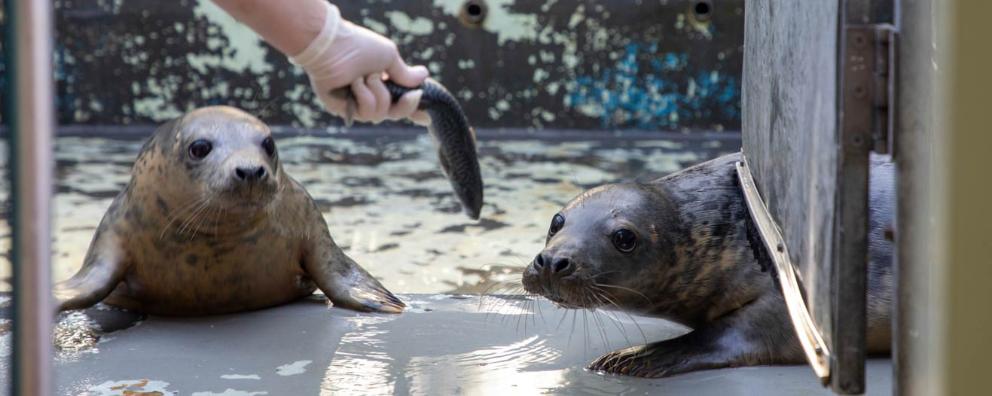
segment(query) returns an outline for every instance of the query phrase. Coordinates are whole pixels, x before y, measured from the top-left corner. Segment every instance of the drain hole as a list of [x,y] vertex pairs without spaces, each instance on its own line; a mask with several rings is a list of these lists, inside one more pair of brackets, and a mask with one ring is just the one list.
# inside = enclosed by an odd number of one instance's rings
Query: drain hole
[[459,19],[464,26],[476,28],[482,25],[486,17],[487,11],[487,4],[482,0],[467,0],[463,5],[459,14]]
[[710,1],[697,1],[692,7],[692,14],[695,20],[701,22],[707,21],[710,19],[712,11],[712,5]]
[[710,11],[710,4],[704,2],[700,2],[695,5],[694,9],[696,14],[701,15],[705,15],[709,13]]
[[468,4],[466,8],[466,10],[469,16],[479,17],[482,13],[482,8],[480,5],[476,4]]

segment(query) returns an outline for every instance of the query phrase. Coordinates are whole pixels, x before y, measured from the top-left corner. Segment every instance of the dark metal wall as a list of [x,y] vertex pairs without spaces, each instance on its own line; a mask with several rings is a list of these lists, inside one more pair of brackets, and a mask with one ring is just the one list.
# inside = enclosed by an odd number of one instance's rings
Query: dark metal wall
[[[632,129],[653,130],[740,130],[743,1],[607,0],[372,0],[337,3],[346,18],[394,38],[410,62],[428,65],[433,74],[459,96],[475,125],[485,128]],[[158,123],[194,107],[215,104],[234,105],[258,114],[271,124],[321,128],[339,124],[315,103],[305,76],[278,53],[209,2],[133,0],[57,0],[56,6],[56,66],[58,119],[61,124],[113,125]],[[472,23],[478,10],[485,14],[477,26]]]

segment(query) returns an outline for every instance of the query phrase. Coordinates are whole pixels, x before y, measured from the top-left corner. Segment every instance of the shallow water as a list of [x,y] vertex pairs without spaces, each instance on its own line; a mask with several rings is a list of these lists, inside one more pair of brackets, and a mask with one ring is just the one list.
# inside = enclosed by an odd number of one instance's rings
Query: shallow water
[[[675,395],[828,395],[807,365],[773,366],[701,371],[659,380],[597,374],[582,368],[596,357],[611,350],[674,337],[687,329],[663,320],[598,312],[556,309],[549,301],[522,296],[491,296],[481,300],[476,296],[399,294],[411,308],[401,315],[357,313],[327,306],[318,297],[275,308],[237,314],[195,318],[150,317],[129,328],[102,336],[94,349],[60,352],[55,360],[58,394],[118,395],[125,391],[167,395],[457,395],[607,394],[612,395],[670,394]],[[891,365],[888,360],[871,359],[867,364],[868,395],[891,394]],[[0,370],[0,385],[6,384],[5,370]]]
[[[542,247],[548,220],[562,205],[583,190],[599,184],[634,179],[651,179],[718,155],[738,150],[739,142],[733,139],[632,140],[624,138],[558,141],[480,137],[480,159],[485,185],[485,204],[480,222],[470,221],[463,213],[440,169],[431,140],[425,133],[414,137],[377,137],[364,135],[353,138],[338,134],[283,137],[276,140],[285,169],[309,190],[323,212],[336,243],[393,291],[406,293],[479,292],[503,281],[516,282],[519,272]],[[129,180],[130,168],[142,144],[141,139],[63,137],[56,140],[56,195],[54,201],[55,256],[53,274],[56,281],[68,278],[78,269],[101,216]],[[0,222],[0,251],[6,252],[10,243],[8,225]],[[5,252],[0,259],[0,277],[9,277],[9,263]],[[5,196],[8,189],[4,184],[0,189]]]

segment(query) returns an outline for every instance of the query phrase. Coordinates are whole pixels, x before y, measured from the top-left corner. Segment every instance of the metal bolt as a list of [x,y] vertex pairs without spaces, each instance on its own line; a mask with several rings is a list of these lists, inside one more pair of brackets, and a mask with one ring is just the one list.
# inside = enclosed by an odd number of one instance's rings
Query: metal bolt
[[863,34],[858,33],[854,33],[853,38],[854,42],[857,47],[864,47],[866,44],[866,39]]
[[865,97],[867,93],[867,89],[862,85],[856,85],[853,89],[855,97],[859,98],[863,98]]

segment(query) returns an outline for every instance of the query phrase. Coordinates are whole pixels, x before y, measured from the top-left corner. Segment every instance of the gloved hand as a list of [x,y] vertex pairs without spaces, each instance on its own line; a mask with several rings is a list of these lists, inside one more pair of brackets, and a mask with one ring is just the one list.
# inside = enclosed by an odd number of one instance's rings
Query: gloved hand
[[[410,87],[417,87],[428,77],[428,70],[422,66],[408,66],[400,56],[395,43],[383,36],[342,19],[336,6],[326,3],[327,11],[324,26],[320,32],[302,52],[290,58],[291,62],[302,67],[308,75],[313,89],[328,112],[344,118],[350,123],[352,119],[365,122],[378,123],[386,119],[397,120],[407,118],[424,126],[431,121],[425,113],[416,109],[422,94],[422,90],[413,90],[404,95],[394,105],[382,79],[387,78],[400,85]],[[344,95],[349,88],[352,95]]]

